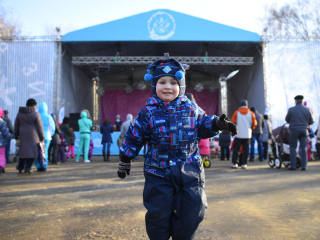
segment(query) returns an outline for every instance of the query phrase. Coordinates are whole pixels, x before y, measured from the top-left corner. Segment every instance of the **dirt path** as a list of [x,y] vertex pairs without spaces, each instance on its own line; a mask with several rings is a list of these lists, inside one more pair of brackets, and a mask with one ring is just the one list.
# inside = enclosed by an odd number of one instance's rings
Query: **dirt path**
[[[97,156],[92,163],[76,163],[70,159],[66,164],[56,165],[50,165],[47,172],[43,173],[34,172],[32,175],[18,174],[15,168],[15,164],[7,164],[6,174],[0,174],[0,239],[35,240],[66,239],[148,239],[145,229],[144,216],[146,211],[142,201],[142,193],[144,184],[142,156],[133,164],[132,173],[127,179],[122,180],[117,177],[117,156],[111,157],[112,163],[103,162],[102,157]],[[231,162],[212,160],[211,168],[206,169],[206,190],[209,208],[205,219],[201,224],[196,239],[320,239],[320,162],[309,162],[307,171],[289,171],[285,169],[270,169],[266,163],[255,162],[250,164],[247,170],[229,168]]]

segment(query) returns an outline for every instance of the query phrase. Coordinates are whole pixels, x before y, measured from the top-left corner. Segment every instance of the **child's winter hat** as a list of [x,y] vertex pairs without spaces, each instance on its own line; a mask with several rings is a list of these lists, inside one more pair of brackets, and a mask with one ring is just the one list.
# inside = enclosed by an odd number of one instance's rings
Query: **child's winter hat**
[[185,94],[185,90],[186,86],[185,81],[185,72],[189,67],[190,66],[186,64],[182,64],[173,58],[169,58],[169,54],[165,52],[165,59],[160,59],[156,61],[148,66],[147,73],[144,78],[147,82],[151,81],[152,83],[152,92],[155,97],[157,96],[156,91],[156,86],[157,82],[161,77],[166,76],[170,76],[174,77],[177,81],[180,89],[179,96],[181,96]]

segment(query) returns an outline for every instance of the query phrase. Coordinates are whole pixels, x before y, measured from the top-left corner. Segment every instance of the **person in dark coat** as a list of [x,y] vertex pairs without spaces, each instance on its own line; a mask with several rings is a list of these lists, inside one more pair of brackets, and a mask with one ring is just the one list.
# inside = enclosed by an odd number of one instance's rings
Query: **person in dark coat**
[[19,152],[19,163],[17,169],[21,173],[24,168],[24,173],[31,173],[31,168],[34,161],[39,155],[39,143],[44,142],[45,138],[41,119],[39,114],[35,110],[37,103],[33,98],[27,100],[26,107],[19,107],[19,111],[16,117],[14,125],[14,133],[16,137],[20,139]]
[[[4,110],[3,112],[4,112],[3,120],[5,121],[9,129],[9,133],[13,134],[13,132],[14,132],[12,123],[8,116],[9,114],[8,110]],[[11,139],[7,139],[7,143],[5,151],[6,163],[12,163],[9,158],[10,148],[11,143]]]
[[67,147],[67,143],[66,141],[64,132],[60,130],[60,145],[58,146],[57,163],[64,163],[66,160],[65,155],[65,151],[68,146]]
[[[60,164],[60,162],[58,163],[57,159],[58,149],[59,151],[60,139],[60,134],[61,132],[56,120],[56,116],[53,114],[51,114],[52,118],[54,119],[55,125],[55,132],[52,138],[48,151],[48,155],[49,163],[52,164]],[[52,150],[52,155],[51,153]]]
[[70,146],[71,144],[70,138],[71,134],[69,123],[70,119],[68,117],[64,117],[62,124],[59,126],[60,130],[64,132],[64,137],[66,141],[67,146]]
[[[103,152],[102,150],[104,161],[110,161],[109,156],[110,158],[110,147],[113,142],[112,139],[111,133],[113,133],[113,129],[110,121],[109,118],[106,118],[103,123],[103,124],[100,129],[100,134],[101,132],[102,136],[103,134],[101,143],[103,144]],[[106,144],[107,146],[107,157],[106,159],[105,154]]]
[[297,143],[299,139],[301,151],[301,170],[306,170],[307,164],[307,150],[306,152],[307,144],[307,139],[309,134],[308,130],[309,126],[314,123],[313,117],[311,111],[306,106],[302,105],[303,97],[302,95],[298,95],[294,98],[295,100],[296,106],[289,108],[288,112],[285,119],[286,122],[289,123],[290,135],[289,139],[290,151],[290,166],[289,170],[296,170],[296,165],[297,161],[296,156]]
[[73,130],[74,129],[70,127],[69,129],[71,133],[70,134],[70,145],[68,147],[67,156],[65,157],[69,158],[70,156],[71,153],[71,157],[74,158],[75,156],[74,148],[75,140],[75,135]]
[[255,151],[254,146],[256,141],[257,141],[258,147],[259,160],[262,161],[264,160],[264,156],[262,140],[263,129],[265,125],[265,121],[263,117],[255,108],[256,107],[251,107],[250,110],[251,111],[254,113],[256,118],[257,124],[256,128],[252,130],[251,144],[250,151],[250,160],[248,161],[252,162],[254,161],[254,157]]
[[223,161],[225,160],[225,155],[228,162],[230,159],[230,152],[229,148],[231,143],[231,133],[228,131],[222,131],[219,136],[219,145],[221,149],[221,156],[220,160]]

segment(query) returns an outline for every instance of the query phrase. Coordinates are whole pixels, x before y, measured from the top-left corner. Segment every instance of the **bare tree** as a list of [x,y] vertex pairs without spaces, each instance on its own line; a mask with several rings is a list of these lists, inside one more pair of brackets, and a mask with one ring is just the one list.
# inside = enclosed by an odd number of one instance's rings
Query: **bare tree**
[[1,0],[0,3],[0,38],[7,38],[11,37],[18,36],[20,35],[21,29],[19,22],[11,17],[11,12],[7,10],[1,5]]
[[266,15],[262,22],[264,31],[263,34],[268,35],[275,37],[287,37],[300,38],[306,40],[314,39],[320,37],[320,0],[294,0],[291,5],[286,4],[278,9],[275,5],[270,6],[266,6]]

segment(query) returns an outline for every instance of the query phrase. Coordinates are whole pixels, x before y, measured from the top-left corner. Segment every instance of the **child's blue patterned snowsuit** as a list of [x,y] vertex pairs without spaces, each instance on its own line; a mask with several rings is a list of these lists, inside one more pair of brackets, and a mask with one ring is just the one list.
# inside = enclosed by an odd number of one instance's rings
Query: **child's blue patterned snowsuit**
[[171,236],[175,239],[193,239],[199,224],[203,219],[207,208],[207,202],[204,190],[204,172],[201,158],[199,153],[198,144],[200,138],[209,138],[219,133],[218,130],[212,130],[212,121],[218,118],[215,116],[206,116],[205,112],[193,102],[186,97],[182,96],[169,103],[164,102],[158,98],[149,98],[147,106],[141,109],[138,115],[132,122],[126,134],[126,137],[120,149],[128,157],[133,158],[138,155],[139,151],[146,141],[148,141],[148,152],[145,159],[144,169],[145,173],[145,186],[143,194],[143,198],[144,204],[147,210],[146,217],[146,227],[149,238],[158,240],[167,239]]

